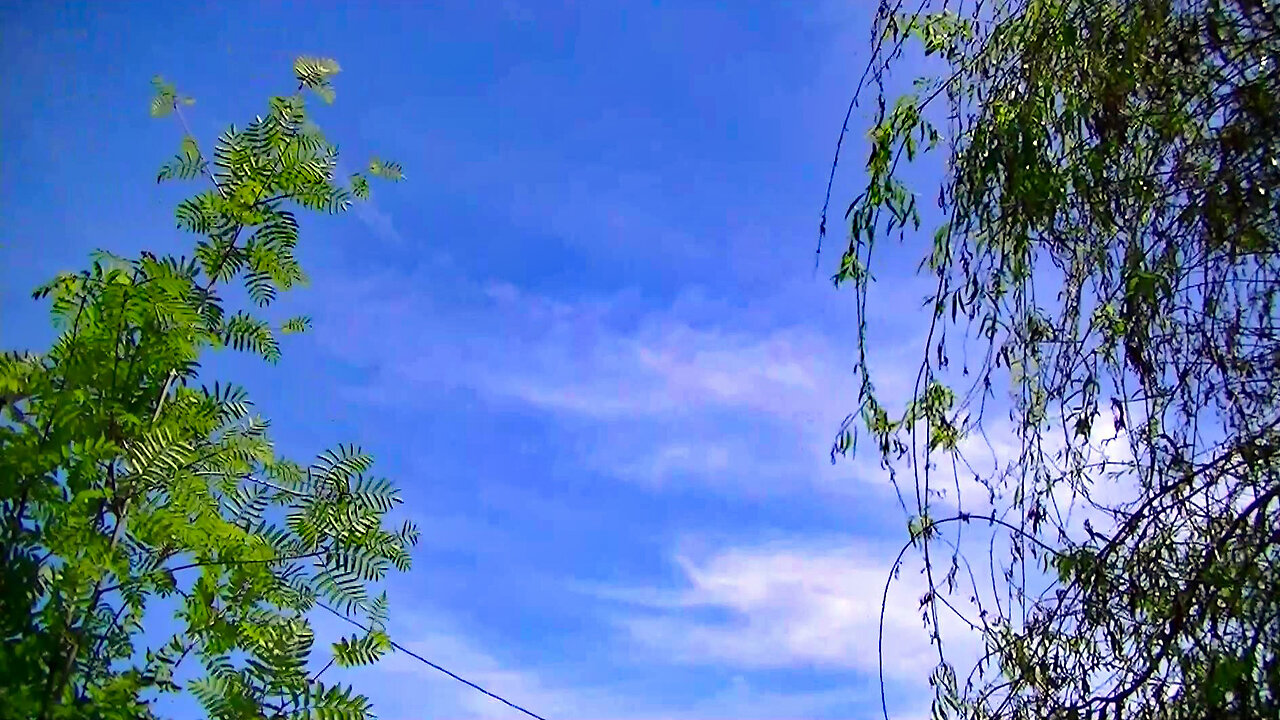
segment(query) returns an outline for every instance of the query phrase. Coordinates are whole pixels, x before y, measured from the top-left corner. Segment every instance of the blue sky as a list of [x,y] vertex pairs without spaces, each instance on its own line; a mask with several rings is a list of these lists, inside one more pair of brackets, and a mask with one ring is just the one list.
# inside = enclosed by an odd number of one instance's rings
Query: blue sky
[[[40,347],[50,339],[44,307],[28,300],[31,287],[60,270],[80,267],[91,249],[184,251],[190,241],[172,229],[172,206],[188,187],[154,185],[154,170],[178,147],[179,129],[146,116],[150,76],[160,72],[198,100],[190,120],[202,140],[261,111],[268,95],[288,90],[293,56],[320,53],[342,61],[337,104],[315,115],[354,166],[375,153],[402,161],[410,181],[377,189],[374,202],[340,219],[306,222],[301,255],[313,284],[284,298],[282,313],[313,315],[316,331],[288,343],[280,366],[220,356],[210,368],[249,387],[284,452],[302,460],[338,442],[357,442],[376,455],[380,471],[397,480],[424,536],[412,572],[391,582],[393,636],[430,658],[552,718],[861,718],[879,714],[874,635],[884,575],[905,523],[882,474],[869,462],[828,463],[828,443],[853,402],[851,296],[830,288],[835,253],[813,272],[817,218],[839,120],[865,57],[872,2],[807,3],[256,3],[8,4],[0,14],[0,57],[8,71],[0,92],[0,333],[5,347]],[[400,656],[352,678],[386,718],[509,718],[513,712]],[[890,701],[898,718],[924,713],[929,657],[909,576],[890,598]],[[872,318],[888,392],[901,392],[910,377],[895,375],[920,324],[915,280],[890,266]],[[834,203],[842,209],[865,151],[865,113],[858,114]]]

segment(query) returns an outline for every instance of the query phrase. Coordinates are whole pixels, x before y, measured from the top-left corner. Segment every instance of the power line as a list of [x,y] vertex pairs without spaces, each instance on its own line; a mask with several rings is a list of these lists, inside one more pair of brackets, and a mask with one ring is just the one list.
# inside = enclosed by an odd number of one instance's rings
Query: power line
[[[537,720],[547,720],[547,719],[480,686],[427,659],[390,639],[391,647],[408,655],[430,667],[524,714]],[[322,602],[316,602],[319,606],[334,615],[366,632],[370,631],[368,627],[354,619],[330,607]]]

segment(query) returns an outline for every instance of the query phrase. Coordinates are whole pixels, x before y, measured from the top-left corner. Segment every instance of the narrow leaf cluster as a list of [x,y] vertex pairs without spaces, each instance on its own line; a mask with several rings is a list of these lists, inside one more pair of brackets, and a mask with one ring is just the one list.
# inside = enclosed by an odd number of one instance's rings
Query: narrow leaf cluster
[[[857,294],[859,404],[837,437],[835,453],[856,452],[859,437],[869,438],[894,481],[929,585],[919,608],[936,650],[933,717],[1194,719],[1280,717],[1280,223],[1280,6],[1273,0],[1004,0],[973,4],[930,0],[920,3],[882,2],[877,11],[865,84],[874,101],[863,186],[847,207],[848,237],[834,280]],[[919,271],[928,278],[926,340],[911,397],[900,410],[880,391],[868,361],[867,298],[874,293],[874,270],[889,242],[919,251]],[[977,658],[944,653],[944,628],[959,626],[981,636]],[[977,552],[959,534],[980,512],[988,529]],[[896,93],[894,69],[915,74],[931,71]],[[941,177],[937,187],[921,192],[919,177]],[[936,196],[937,209],[926,215],[920,204]]]

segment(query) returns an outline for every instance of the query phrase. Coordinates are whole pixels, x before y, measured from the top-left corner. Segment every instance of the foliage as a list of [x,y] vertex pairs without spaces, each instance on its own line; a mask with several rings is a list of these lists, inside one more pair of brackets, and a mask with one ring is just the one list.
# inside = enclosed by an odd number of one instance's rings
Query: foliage
[[[1272,0],[1026,0],[886,2],[877,11],[866,80],[875,104],[864,186],[848,208],[849,236],[835,280],[856,292],[860,346],[858,412],[837,438],[835,450],[848,453],[868,438],[893,475],[930,583],[920,608],[938,648],[933,715],[978,718],[1177,718],[1280,717],[1280,341],[1277,335],[1280,163],[1280,7]],[[932,311],[912,400],[900,411],[878,391],[868,360],[866,301],[883,244],[894,237],[907,244],[921,243],[920,272],[931,279],[925,307]],[[967,676],[954,667],[941,639],[948,618],[981,634],[983,649]],[[958,528],[982,514],[996,552],[972,553],[940,532],[944,522]],[[907,185],[906,168],[931,162],[942,171],[936,214],[916,204],[933,191]],[[961,489],[1001,428],[1010,456],[975,476],[980,493]],[[889,90],[903,62],[929,71],[906,92]]]
[[[323,685],[311,663],[314,637],[306,614],[321,601],[362,619],[371,632],[344,639],[333,647],[334,662],[346,666],[370,663],[388,650],[385,597],[368,592],[390,569],[407,570],[418,533],[411,523],[389,530],[384,519],[400,499],[390,482],[370,475],[371,459],[353,445],[335,448],[305,467],[274,454],[266,420],[256,415],[242,388],[201,379],[199,360],[207,350],[230,347],[276,361],[281,351],[277,333],[305,331],[310,319],[297,317],[276,328],[254,308],[233,309],[218,292],[240,282],[257,309],[271,305],[278,293],[306,280],[293,251],[299,239],[298,208],[338,214],[369,186],[360,174],[347,186],[335,181],[339,153],[307,119],[304,90],[331,101],[336,62],[304,58],[297,61],[297,92],[271,99],[267,114],[222,134],[208,156],[187,131],[176,157],[162,168],[157,180],[205,178],[210,186],[177,205],[177,226],[198,236],[192,257],[162,257],[146,252],[129,261],[100,251],[86,271],[60,275],[34,293],[50,301],[60,336],[44,355],[8,351],[0,359],[0,552],[0,709],[12,717],[152,717],[149,702],[161,693],[189,691],[214,718],[368,718],[368,701],[347,687]],[[158,78],[152,115],[169,115],[191,102]],[[156,614],[172,608],[172,635],[158,636]]]

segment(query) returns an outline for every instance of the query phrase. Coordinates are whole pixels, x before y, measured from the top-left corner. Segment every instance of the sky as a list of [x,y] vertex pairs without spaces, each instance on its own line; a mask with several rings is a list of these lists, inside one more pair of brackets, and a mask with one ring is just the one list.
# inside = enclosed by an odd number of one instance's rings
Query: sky
[[[38,350],[51,340],[46,307],[30,300],[30,289],[59,271],[80,268],[91,250],[184,252],[192,241],[173,228],[172,207],[191,187],[155,185],[155,169],[178,149],[180,129],[147,116],[151,77],[158,72],[197,99],[189,120],[202,142],[264,110],[267,96],[292,90],[290,63],[297,54],[331,55],[342,63],[337,104],[313,110],[353,170],[372,154],[401,161],[409,180],[375,188],[374,200],[343,217],[304,219],[300,256],[313,282],[280,300],[282,315],[310,314],[315,330],[286,343],[280,365],[218,355],[208,370],[247,386],[284,453],[303,460],[339,442],[359,443],[403,490],[404,511],[424,532],[411,572],[391,579],[391,635],[424,656],[550,719],[864,718],[880,715],[876,636],[884,578],[905,534],[905,519],[882,472],[867,460],[829,462],[828,449],[840,422],[854,406],[852,294],[831,287],[836,252],[814,267],[817,221],[840,120],[868,49],[871,1],[703,3],[674,3],[5,3],[0,20],[0,342]],[[401,655],[349,676],[384,718],[519,718],[515,712]],[[918,619],[918,578],[905,572],[886,605],[887,697],[892,717],[924,716],[931,652]],[[907,258],[882,273],[870,320],[885,393],[901,395],[911,380],[902,369],[921,328],[920,288]],[[842,209],[859,177],[868,114],[857,111],[833,204]]]

